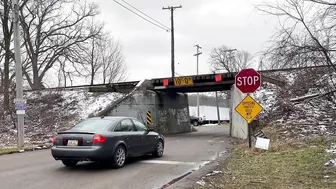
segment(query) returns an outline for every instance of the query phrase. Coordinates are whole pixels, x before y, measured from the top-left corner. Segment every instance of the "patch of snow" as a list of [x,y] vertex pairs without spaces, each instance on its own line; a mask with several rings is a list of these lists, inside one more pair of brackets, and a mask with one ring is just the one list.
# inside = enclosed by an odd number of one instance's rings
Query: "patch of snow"
[[65,104],[66,103],[71,104],[69,103],[77,102],[76,104],[77,108],[68,113],[72,113],[79,112],[81,120],[82,119],[87,119],[90,114],[99,112],[108,107],[111,103],[118,99],[122,97],[122,94],[118,93],[105,93],[97,95],[88,92],[68,91],[66,92],[65,92],[63,96],[66,100]]
[[325,125],[320,125],[319,127],[321,131],[327,131],[327,129]]
[[336,166],[336,158],[334,159],[332,159],[325,163],[324,165],[327,166]]
[[218,126],[218,124],[205,124],[202,126]]
[[336,155],[336,145],[334,144],[332,144],[330,148],[325,150],[327,153],[331,153]]
[[295,101],[302,100],[315,97],[319,96],[319,93],[315,94],[310,94],[298,97],[294,98],[293,98],[289,101]]
[[204,185],[206,184],[204,180],[200,180],[195,183],[202,186],[206,186]]
[[206,184],[205,178],[208,177],[216,175],[222,173],[222,171],[217,171],[215,170],[207,174],[206,175],[206,176],[201,178],[201,180],[199,180],[195,183],[202,186],[203,186],[207,185]]
[[[331,148],[329,148],[325,150],[327,154],[328,153],[331,153],[335,155],[336,155],[336,144],[332,143],[330,147]],[[336,158],[334,159],[332,159],[328,161],[323,165],[327,166],[336,166]]]
[[144,82],[146,80],[141,80],[136,86],[134,90],[138,89]]
[[207,174],[206,176],[212,176],[216,175],[220,173],[222,173],[222,171],[212,171],[212,172]]

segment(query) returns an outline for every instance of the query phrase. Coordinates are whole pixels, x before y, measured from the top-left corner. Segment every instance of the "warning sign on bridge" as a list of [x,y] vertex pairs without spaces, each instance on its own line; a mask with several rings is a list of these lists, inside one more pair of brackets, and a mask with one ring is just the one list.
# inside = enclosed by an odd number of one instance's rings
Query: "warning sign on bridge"
[[259,115],[259,113],[263,110],[262,106],[257,103],[250,95],[247,95],[238,105],[235,109],[237,113],[241,115],[248,123],[251,123],[253,121],[255,117]]
[[152,115],[150,111],[147,111],[146,116],[147,120],[146,118],[146,123],[147,125],[152,124]]
[[178,78],[174,78],[174,85],[177,86],[184,86],[193,85],[193,81],[192,77],[176,77]]

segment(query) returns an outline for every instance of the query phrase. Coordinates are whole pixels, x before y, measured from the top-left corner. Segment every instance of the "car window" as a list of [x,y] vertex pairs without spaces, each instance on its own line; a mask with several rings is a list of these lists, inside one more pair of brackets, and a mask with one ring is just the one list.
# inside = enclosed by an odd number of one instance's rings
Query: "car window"
[[119,132],[124,132],[135,131],[134,125],[133,124],[131,120],[129,119],[124,119],[126,120],[122,120],[115,128],[114,131]]
[[73,131],[88,131],[97,132],[106,130],[114,121],[115,120],[103,119],[87,119],[77,124],[72,128],[70,129]]
[[116,127],[114,129],[115,132],[122,132],[123,130],[121,126],[121,123],[118,123]]
[[134,120],[133,118],[133,122],[135,126],[138,131],[146,131],[147,129],[147,127],[143,124],[137,120]]

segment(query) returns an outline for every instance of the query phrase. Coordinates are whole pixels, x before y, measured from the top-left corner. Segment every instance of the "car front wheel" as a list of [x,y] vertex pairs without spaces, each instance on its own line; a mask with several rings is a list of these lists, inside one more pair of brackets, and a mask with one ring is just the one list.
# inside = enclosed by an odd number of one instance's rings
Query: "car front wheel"
[[163,155],[164,149],[164,145],[162,141],[163,140],[159,140],[157,143],[155,151],[153,154],[155,157],[162,157]]
[[194,122],[193,120],[193,125],[196,126],[200,125],[199,124],[199,123],[196,119]]
[[69,167],[73,167],[77,165],[78,161],[64,160],[62,160],[62,162],[65,166]]

